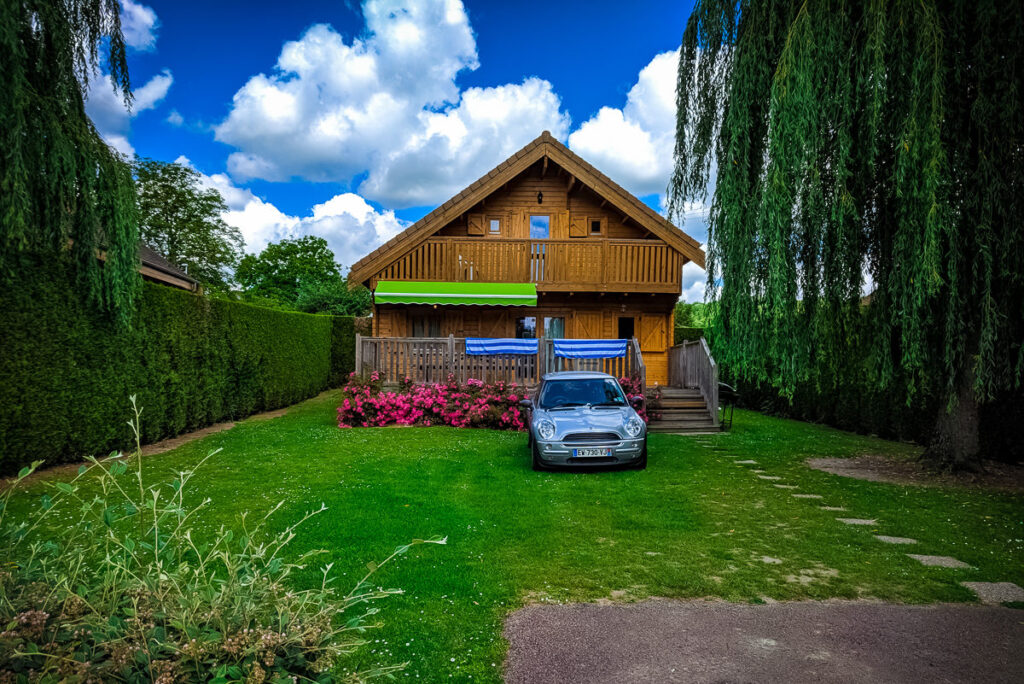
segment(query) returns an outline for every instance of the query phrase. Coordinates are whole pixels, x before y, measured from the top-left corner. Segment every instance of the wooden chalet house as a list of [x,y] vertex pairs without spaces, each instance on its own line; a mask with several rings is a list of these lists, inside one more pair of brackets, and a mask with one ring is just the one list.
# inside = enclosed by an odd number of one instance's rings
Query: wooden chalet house
[[670,373],[674,307],[681,293],[682,266],[689,261],[705,266],[700,244],[545,132],[474,183],[355,264],[349,275],[350,283],[362,283],[374,291],[373,338],[362,338],[357,346],[357,369],[380,371],[386,380],[397,381],[401,376],[420,381],[443,379],[447,371],[479,378],[504,368],[512,379],[529,382],[553,367],[542,346],[534,365],[513,359],[504,367],[493,360],[485,369],[462,355],[464,338],[625,339],[632,341],[627,359],[609,360],[599,368],[620,375],[640,373],[648,386],[667,385],[675,379]]

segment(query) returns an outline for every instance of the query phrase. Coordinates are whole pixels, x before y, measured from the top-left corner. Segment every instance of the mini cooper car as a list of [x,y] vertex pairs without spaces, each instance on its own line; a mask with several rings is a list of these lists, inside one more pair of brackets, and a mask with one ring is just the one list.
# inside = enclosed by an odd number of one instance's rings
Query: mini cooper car
[[631,405],[617,380],[606,373],[572,371],[551,373],[544,375],[534,397],[521,402],[531,412],[528,430],[528,444],[531,450],[533,469],[543,470],[556,466],[587,467],[621,465],[644,469],[647,463],[647,427],[635,410],[640,406],[638,399]]

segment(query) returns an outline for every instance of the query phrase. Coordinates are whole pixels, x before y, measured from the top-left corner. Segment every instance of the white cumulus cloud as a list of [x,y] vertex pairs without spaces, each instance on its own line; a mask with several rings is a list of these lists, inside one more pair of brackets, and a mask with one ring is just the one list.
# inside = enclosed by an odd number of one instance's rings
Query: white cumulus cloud
[[113,81],[105,74],[91,81],[86,106],[87,113],[106,142],[120,152],[129,156],[134,155],[134,149],[128,139],[131,120],[141,112],[155,108],[166,96],[173,82],[173,77],[170,71],[166,70],[154,76],[142,86],[133,90],[134,97],[131,109],[127,108],[119,92],[115,91]]
[[560,111],[560,100],[547,81],[535,78],[489,88],[472,88],[460,93],[455,81],[458,72],[477,68],[476,43],[461,0],[368,0],[362,8],[366,21],[365,37],[348,42],[329,25],[314,25],[297,40],[284,44],[273,73],[253,76],[234,96],[230,114],[215,128],[216,138],[237,148],[227,162],[231,175],[240,180],[256,178],[282,182],[291,178],[347,183],[360,174],[369,176],[360,193],[393,208],[442,202],[547,128],[562,138],[568,131],[568,116]]
[[635,195],[664,194],[673,168],[673,153],[675,129],[675,95],[678,60],[678,55],[675,51],[658,54],[640,71],[637,81],[630,90],[623,109],[604,107],[569,136],[569,147]]
[[[226,173],[209,175],[201,174],[202,181],[206,186],[219,190],[229,208],[221,217],[230,225],[237,227],[243,235],[246,251],[257,254],[270,242],[312,235],[324,238],[334,253],[338,262],[347,267],[410,225],[396,217],[393,211],[378,211],[363,198],[353,193],[338,194],[325,202],[314,206],[307,216],[293,216],[283,212],[273,204],[255,195],[251,190],[236,186]],[[175,162],[192,166],[188,158],[181,156]]]
[[120,4],[121,8],[120,15],[121,26],[125,41],[128,46],[140,51],[149,51],[155,48],[156,42],[156,31],[159,25],[156,13],[152,8],[129,0],[121,0]]

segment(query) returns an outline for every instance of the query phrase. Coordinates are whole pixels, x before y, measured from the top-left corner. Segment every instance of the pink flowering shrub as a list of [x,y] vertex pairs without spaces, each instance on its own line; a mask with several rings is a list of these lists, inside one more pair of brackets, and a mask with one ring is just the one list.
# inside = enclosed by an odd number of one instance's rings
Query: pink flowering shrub
[[527,395],[514,383],[499,382],[488,384],[471,378],[462,387],[451,374],[445,383],[414,385],[407,379],[400,383],[398,391],[383,391],[378,377],[360,378],[353,375],[342,389],[342,403],[338,410],[338,424],[340,428],[385,426],[391,424],[429,426],[475,427],[521,431],[526,429],[527,412],[517,403]]
[[641,400],[641,406],[636,411],[640,418],[646,423],[652,418],[659,418],[661,415],[648,410],[655,407],[649,406],[639,379],[627,377],[622,377],[618,379],[619,383],[626,395],[628,400],[632,403],[633,399],[639,397]]

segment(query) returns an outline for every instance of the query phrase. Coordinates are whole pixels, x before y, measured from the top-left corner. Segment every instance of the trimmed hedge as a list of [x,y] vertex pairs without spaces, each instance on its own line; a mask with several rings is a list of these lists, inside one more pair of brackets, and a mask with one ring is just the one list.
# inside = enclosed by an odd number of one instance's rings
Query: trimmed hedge
[[354,319],[279,311],[223,300],[215,300],[161,285],[145,283],[131,329],[122,329],[89,302],[68,267],[29,256],[0,291],[0,470],[7,474],[38,458],[49,464],[76,461],[86,454],[103,454],[130,444],[128,396],[136,394],[143,410],[143,442],[151,442],[215,423],[289,405],[342,382],[354,367]]
[[673,344],[679,344],[685,341],[698,341],[704,334],[704,329],[699,327],[676,326],[674,329],[674,339]]

